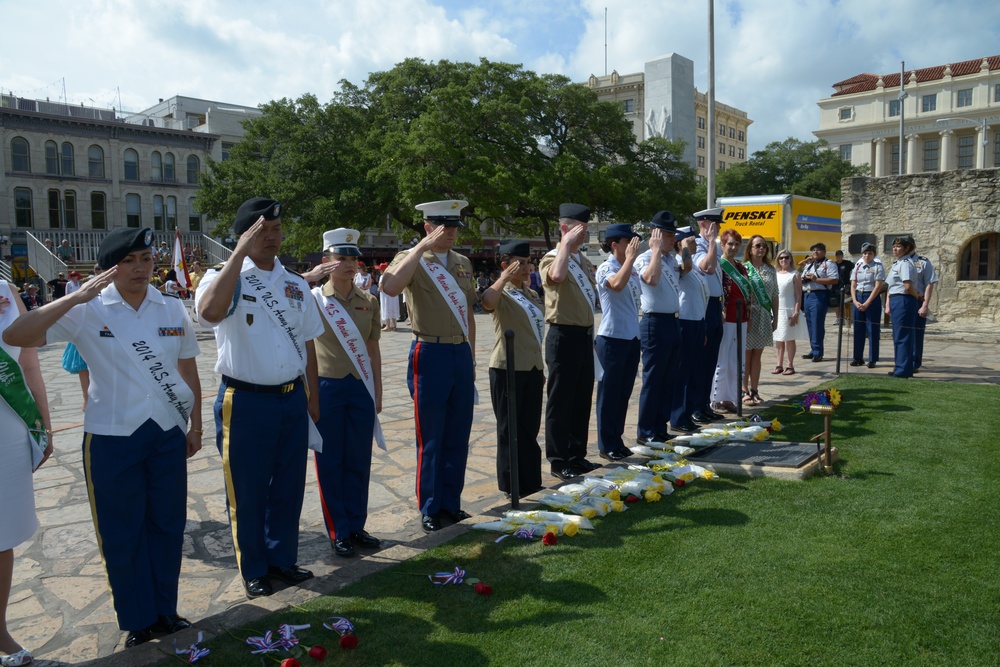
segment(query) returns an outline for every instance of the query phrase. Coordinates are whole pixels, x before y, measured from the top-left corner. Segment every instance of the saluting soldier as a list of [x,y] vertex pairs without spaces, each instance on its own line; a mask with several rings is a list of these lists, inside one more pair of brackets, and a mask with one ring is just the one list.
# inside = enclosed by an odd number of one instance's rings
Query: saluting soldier
[[150,229],[119,228],[106,235],[98,250],[98,265],[106,270],[72,293],[17,318],[4,333],[5,343],[33,347],[60,340],[72,341],[89,362],[91,376],[84,420],[83,462],[94,523],[120,629],[129,631],[125,643],[128,648],[149,641],[154,633],[173,633],[191,625],[177,614],[178,585],[187,507],[186,460],[201,448],[202,426],[199,379],[195,358],[199,351],[193,327],[182,302],[164,296],[149,284],[155,265],[151,246],[153,235]]
[[393,298],[405,290],[414,336],[410,350],[407,375],[408,386],[415,408],[417,459],[416,494],[424,532],[433,532],[443,528],[442,518],[457,523],[472,516],[461,509],[461,495],[464,485],[475,394],[475,323],[471,310],[478,300],[470,260],[453,250],[459,228],[463,226],[460,211],[469,203],[462,200],[445,200],[420,204],[415,208],[423,212],[425,236],[411,250],[399,253],[381,278],[380,289]]
[[219,353],[215,371],[223,376],[215,404],[216,442],[223,459],[229,515],[239,568],[248,598],[273,594],[272,576],[292,586],[313,577],[312,573],[297,566],[299,523],[305,483],[305,470],[311,423],[319,419],[317,368],[313,339],[323,333],[323,325],[304,278],[285,269],[276,255],[282,241],[281,203],[260,196],[243,202],[237,212],[232,231],[240,237],[229,261],[208,271],[200,283],[195,297],[199,321],[214,328]]
[[696,389],[696,371],[705,349],[705,316],[709,301],[709,289],[705,278],[693,269],[692,258],[697,249],[694,231],[689,226],[677,230],[674,236],[675,246],[680,251],[674,253],[679,275],[679,333],[680,341],[676,369],[673,379],[672,408],[669,421],[671,429],[685,433],[689,433],[698,430],[692,419]]
[[556,248],[545,255],[539,265],[544,287],[546,320],[550,325],[546,336],[545,357],[548,370],[545,422],[545,447],[552,474],[563,480],[575,477],[600,467],[586,459],[588,434],[595,377],[594,316],[596,297],[595,268],[580,250],[587,239],[587,227],[590,217],[590,209],[582,204],[565,203],[560,205],[560,241]]
[[506,378],[508,363],[504,333],[507,329],[514,330],[514,375],[517,418],[519,491],[521,496],[527,496],[541,489],[541,451],[537,439],[541,423],[544,370],[541,347],[544,335],[544,304],[530,285],[530,243],[523,239],[515,239],[499,244],[501,273],[497,281],[482,293],[483,310],[492,313],[494,328],[494,342],[489,371],[492,402],[497,424],[497,488],[509,496],[511,492],[508,409],[509,401]]
[[312,290],[323,320],[324,332],[315,342],[318,367],[321,416],[317,426],[323,440],[322,451],[314,453],[324,519],[335,553],[342,557],[354,556],[356,547],[374,549],[380,547],[380,541],[365,530],[367,515],[373,438],[377,437],[384,450],[385,444],[377,424],[377,413],[381,412],[382,386],[380,339],[380,312],[378,299],[367,291],[367,282],[358,282],[361,252],[357,244],[360,235],[357,230],[341,228],[324,232],[322,264],[304,276],[311,282],[318,282],[326,276],[330,280]]
[[704,424],[724,417],[711,408],[711,391],[723,335],[723,323],[722,302],[723,296],[722,271],[719,267],[719,247],[717,242],[721,223],[724,212],[724,208],[709,208],[693,214],[699,226],[700,234],[696,239],[696,252],[693,259],[694,269],[703,278],[709,289],[709,301],[705,315],[705,345],[692,381],[693,409],[692,418],[694,422]]

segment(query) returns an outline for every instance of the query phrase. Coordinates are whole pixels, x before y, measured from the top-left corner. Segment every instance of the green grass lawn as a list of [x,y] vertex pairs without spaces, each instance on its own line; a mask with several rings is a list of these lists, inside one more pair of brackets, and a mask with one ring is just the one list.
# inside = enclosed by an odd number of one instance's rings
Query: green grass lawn
[[[332,653],[322,664],[305,657],[302,664],[345,665],[764,665],[996,664],[1000,658],[1000,519],[1000,464],[996,453],[1000,435],[1000,387],[894,379],[857,375],[834,382],[845,398],[834,417],[833,436],[841,457],[837,476],[819,476],[804,482],[735,478],[695,482],[656,503],[631,505],[627,512],[595,519],[595,528],[550,547],[510,537],[495,545],[496,533],[472,532],[401,565],[366,578],[342,591],[233,633],[241,638],[284,623],[313,623],[314,629],[299,633],[305,644],[324,643]],[[822,418],[782,406],[766,412],[786,425],[777,438],[804,442],[822,429]],[[209,642],[208,665],[278,664],[249,655],[249,648],[226,635]],[[492,597],[477,596],[469,586],[432,586],[425,575],[459,565],[494,588]],[[354,652],[336,649],[336,635],[320,627],[326,615],[344,615],[355,624],[360,644]]]

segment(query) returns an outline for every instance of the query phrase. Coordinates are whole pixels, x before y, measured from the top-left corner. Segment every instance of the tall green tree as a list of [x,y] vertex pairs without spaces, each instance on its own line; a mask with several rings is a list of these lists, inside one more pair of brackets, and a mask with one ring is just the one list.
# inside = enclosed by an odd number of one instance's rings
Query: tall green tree
[[736,196],[782,194],[792,194],[837,201],[841,199],[841,180],[847,177],[867,174],[867,167],[855,167],[846,161],[823,140],[804,142],[791,137],[782,142],[771,142],[764,150],[755,152],[746,163],[737,164],[717,174],[717,196]]

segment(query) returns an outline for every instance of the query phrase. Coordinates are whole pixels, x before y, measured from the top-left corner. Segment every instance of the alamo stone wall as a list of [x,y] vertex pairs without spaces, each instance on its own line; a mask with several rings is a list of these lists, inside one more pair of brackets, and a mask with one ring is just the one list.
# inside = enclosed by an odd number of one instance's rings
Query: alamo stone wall
[[[941,323],[952,323],[958,330],[963,326],[1000,325],[1000,281],[959,280],[962,253],[971,241],[984,235],[1000,233],[1000,169],[955,171],[884,177],[861,177],[845,179],[842,183],[842,246],[849,249],[851,236],[857,234],[874,234],[877,238],[878,255],[888,269],[892,265],[891,238],[902,233],[911,233],[916,240],[917,252],[932,261],[939,278],[929,307]],[[852,248],[855,260],[861,254]]]

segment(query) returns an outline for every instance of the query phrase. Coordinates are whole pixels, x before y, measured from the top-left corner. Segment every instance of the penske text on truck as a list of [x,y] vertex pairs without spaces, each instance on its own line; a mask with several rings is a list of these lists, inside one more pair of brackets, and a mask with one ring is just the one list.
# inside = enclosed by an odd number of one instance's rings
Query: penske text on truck
[[717,199],[717,206],[725,208],[721,229],[733,228],[747,241],[753,234],[759,234],[776,245],[775,249],[789,249],[797,259],[809,254],[811,245],[823,241],[831,257],[835,250],[841,249],[841,207],[839,202],[828,201],[793,195],[765,195],[761,196],[725,197]]

